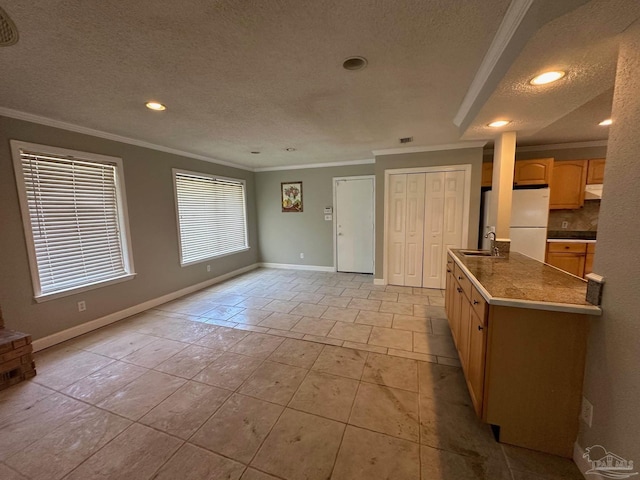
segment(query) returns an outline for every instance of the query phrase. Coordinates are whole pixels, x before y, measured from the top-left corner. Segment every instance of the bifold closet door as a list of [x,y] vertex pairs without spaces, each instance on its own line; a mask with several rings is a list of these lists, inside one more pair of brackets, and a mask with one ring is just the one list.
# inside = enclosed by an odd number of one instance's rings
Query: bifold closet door
[[389,208],[388,235],[388,266],[388,283],[395,285],[404,285],[405,257],[406,219],[406,198],[407,174],[398,174],[396,175],[390,175],[389,179],[388,210]]
[[403,285],[408,286],[418,287],[422,286],[423,268],[424,219],[425,199],[425,174],[408,174],[406,185],[406,226],[405,249],[405,268],[404,281]]

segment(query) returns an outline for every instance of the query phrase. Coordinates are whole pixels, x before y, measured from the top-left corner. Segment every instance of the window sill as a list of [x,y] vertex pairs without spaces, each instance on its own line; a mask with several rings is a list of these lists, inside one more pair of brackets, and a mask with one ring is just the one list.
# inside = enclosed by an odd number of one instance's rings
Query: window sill
[[185,263],[182,262],[180,263],[181,267],[186,267],[201,263],[236,254],[248,251],[252,248],[250,247],[246,247],[235,251],[222,254],[218,255]]
[[64,297],[99,288],[131,280],[137,275],[135,273],[131,273],[119,277],[86,285],[75,287],[68,289],[40,295],[34,297],[36,302],[40,303]]

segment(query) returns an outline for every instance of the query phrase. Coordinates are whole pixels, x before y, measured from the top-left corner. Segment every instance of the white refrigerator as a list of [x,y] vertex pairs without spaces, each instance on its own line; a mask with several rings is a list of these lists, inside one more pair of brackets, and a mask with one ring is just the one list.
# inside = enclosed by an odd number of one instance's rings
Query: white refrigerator
[[[549,188],[540,188],[538,189],[519,189],[513,191],[510,236],[511,242],[510,251],[522,253],[544,263],[547,239],[547,229],[549,210]],[[488,222],[492,191],[486,191],[483,197],[483,224],[482,235],[484,236],[493,227]],[[483,238],[482,249],[490,249],[489,239]]]

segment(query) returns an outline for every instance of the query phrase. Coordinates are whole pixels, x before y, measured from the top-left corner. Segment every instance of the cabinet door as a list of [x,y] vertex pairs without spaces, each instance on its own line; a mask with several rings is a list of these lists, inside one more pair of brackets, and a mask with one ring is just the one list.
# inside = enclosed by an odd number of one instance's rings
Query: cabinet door
[[454,281],[453,300],[453,313],[450,319],[450,326],[452,333],[453,338],[456,345],[458,347],[460,340],[460,323],[462,312],[463,305],[465,301],[465,297],[462,288]]
[[477,415],[482,419],[485,365],[486,343],[486,331],[484,321],[472,309],[470,318],[469,339],[468,367],[467,372],[467,382],[469,389],[471,398]]
[[493,162],[484,162],[482,165],[481,187],[492,187]]
[[592,159],[588,161],[588,167],[587,184],[602,184],[604,179],[605,159]]
[[462,303],[460,320],[459,325],[459,340],[457,345],[461,363],[464,371],[468,376],[469,372],[469,337],[471,325],[472,311],[470,302],[465,296]]
[[551,173],[554,162],[553,158],[544,158],[546,159],[523,160],[519,160],[515,162],[514,175],[514,185],[518,186],[535,185],[545,185],[550,183],[551,179]]
[[575,161],[561,161],[555,162],[553,166],[550,187],[550,209],[576,209],[584,206],[584,192],[586,183],[587,167],[587,160],[577,160]]
[[454,289],[455,283],[453,279],[453,268],[448,258],[446,272],[445,302],[445,311],[449,320],[453,312],[453,307],[452,296]]
[[592,273],[593,269],[594,254],[592,253],[587,253],[585,258],[584,275],[585,276],[590,273]]
[[547,263],[567,272],[579,277],[583,277],[585,268],[586,253],[562,253],[548,252],[547,257]]

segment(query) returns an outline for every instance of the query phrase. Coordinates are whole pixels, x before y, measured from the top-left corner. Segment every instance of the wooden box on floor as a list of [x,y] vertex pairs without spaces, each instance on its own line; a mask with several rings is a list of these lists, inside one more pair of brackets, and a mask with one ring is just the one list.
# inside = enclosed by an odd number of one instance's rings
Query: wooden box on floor
[[10,386],[32,377],[36,375],[35,365],[32,354],[33,351],[31,335],[2,328],[0,330],[0,390],[6,389]]

